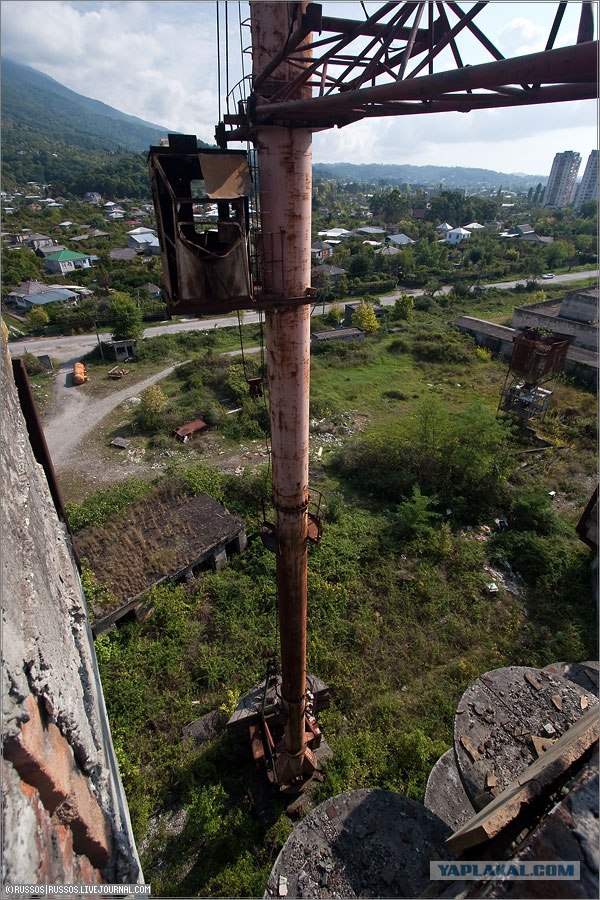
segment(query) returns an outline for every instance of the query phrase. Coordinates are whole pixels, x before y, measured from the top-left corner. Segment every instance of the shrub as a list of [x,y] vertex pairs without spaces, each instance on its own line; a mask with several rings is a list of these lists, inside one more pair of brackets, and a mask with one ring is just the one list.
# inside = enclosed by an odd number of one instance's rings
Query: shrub
[[66,503],[66,510],[71,531],[76,532],[91,525],[102,525],[112,517],[124,510],[136,499],[147,493],[153,485],[149,482],[129,478],[109,486],[85,499],[81,504]]
[[521,495],[514,503],[511,512],[511,526],[520,531],[531,531],[544,535],[557,531],[560,527],[559,519],[551,506],[552,501],[548,493],[538,492],[532,492]]
[[433,511],[432,507],[436,504],[437,498],[423,495],[418,485],[414,485],[411,498],[404,501],[399,505],[394,521],[394,526],[398,539],[412,540],[417,539],[421,540],[431,536],[434,523],[440,519],[439,514]]
[[28,375],[33,376],[41,374],[47,371],[45,367],[41,363],[36,356],[30,353],[25,353],[22,358]]
[[204,493],[210,496],[217,501],[222,501],[224,496],[224,476],[217,467],[211,466],[196,465],[188,468],[180,472],[180,476],[186,484],[191,490],[194,495]]
[[441,333],[426,333],[414,335],[412,350],[417,359],[429,362],[454,363],[465,364],[471,362],[472,358],[471,354],[459,336],[440,332]]

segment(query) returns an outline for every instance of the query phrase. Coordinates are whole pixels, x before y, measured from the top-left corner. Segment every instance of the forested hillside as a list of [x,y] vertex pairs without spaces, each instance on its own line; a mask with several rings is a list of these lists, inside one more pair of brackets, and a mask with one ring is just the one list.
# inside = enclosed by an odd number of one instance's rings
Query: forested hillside
[[546,183],[546,176],[499,173],[492,170],[475,168],[451,167],[428,165],[424,166],[385,164],[356,164],[341,162],[329,164],[315,164],[314,169],[315,177],[338,179],[347,179],[358,182],[438,186],[443,185],[445,189],[462,188],[514,189],[526,190],[539,182]]
[[168,129],[125,114],[101,102],[84,97],[30,67],[3,58],[1,66],[2,88],[1,100],[3,189],[8,191],[32,181],[51,185],[53,194],[81,196],[87,191],[95,190],[107,197],[128,196],[133,198],[151,196],[145,156],[148,148],[168,133]]
[[88,149],[102,149],[123,152],[142,151],[165,135],[168,129],[125,114],[101,102],[82,96],[34,69],[3,58],[1,65],[2,87],[2,114],[3,124],[12,123],[20,128],[30,129],[44,135],[48,140]]

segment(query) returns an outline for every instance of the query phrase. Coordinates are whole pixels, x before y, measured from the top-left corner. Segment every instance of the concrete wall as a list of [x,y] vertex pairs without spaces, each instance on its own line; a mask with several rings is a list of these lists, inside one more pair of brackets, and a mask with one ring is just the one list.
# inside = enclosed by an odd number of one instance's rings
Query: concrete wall
[[520,330],[530,327],[539,327],[562,334],[573,336],[574,345],[593,350],[597,350],[598,338],[598,327],[573,321],[560,317],[547,315],[542,312],[532,311],[525,307],[515,310],[511,324],[515,328]]
[[587,325],[592,322],[597,323],[599,318],[598,301],[598,291],[592,293],[574,292],[566,295],[561,304],[560,311],[561,317],[583,323]]
[[83,593],[64,527],[58,518],[42,468],[34,459],[12,377],[12,369],[4,339],[0,349],[1,398],[2,568],[3,817],[2,876],[3,884],[141,883],[142,879],[126,803],[113,750]]

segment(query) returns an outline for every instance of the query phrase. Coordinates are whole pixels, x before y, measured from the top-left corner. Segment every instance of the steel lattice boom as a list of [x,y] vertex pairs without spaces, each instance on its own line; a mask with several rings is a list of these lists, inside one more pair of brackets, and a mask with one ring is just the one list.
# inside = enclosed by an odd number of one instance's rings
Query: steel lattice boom
[[[247,138],[261,125],[281,125],[315,130],[346,125],[366,117],[414,115],[591,99],[598,96],[598,44],[595,40],[592,2],[581,2],[576,45],[554,48],[567,5],[566,1],[558,3],[544,51],[524,56],[505,58],[476,22],[489,3],[478,2],[465,12],[457,2],[387,2],[362,21],[323,16],[321,4],[310,3],[303,14],[299,3],[296,19],[280,48],[259,73],[254,75],[251,94],[235,115],[226,115],[219,136],[220,142]],[[281,65],[294,72],[293,78],[277,78]]]

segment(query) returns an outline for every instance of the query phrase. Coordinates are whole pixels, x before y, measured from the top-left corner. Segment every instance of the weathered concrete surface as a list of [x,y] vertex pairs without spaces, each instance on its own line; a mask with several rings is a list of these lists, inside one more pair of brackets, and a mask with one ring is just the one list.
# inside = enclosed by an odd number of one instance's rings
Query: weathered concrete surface
[[487,672],[466,690],[458,705],[455,719],[454,744],[457,766],[467,795],[476,809],[480,810],[520,775],[546,749],[578,720],[587,709],[597,705],[599,700],[593,694],[556,674],[535,668],[511,666]]
[[585,690],[592,693],[597,697],[599,696],[599,676],[600,664],[596,661],[587,661],[585,662],[560,662],[552,663],[544,667],[543,671],[553,674],[557,674],[577,684]]
[[3,883],[41,883],[63,878],[73,883],[72,854],[85,860],[75,868],[81,878],[85,871],[93,881],[138,882],[141,874],[113,750],[79,576],[70,553],[66,531],[57,516],[42,469],[34,459],[14,385],[9,357],[3,340],[0,354],[2,439],[0,453],[2,488],[2,634],[3,744],[8,788],[3,805]]
[[429,885],[429,861],[450,858],[443,842],[450,834],[450,827],[419,803],[390,791],[363,789],[340,794],[321,803],[295,828],[276,861],[268,880],[265,898],[287,896],[291,898],[420,897]]
[[453,831],[466,824],[475,815],[475,810],[464,790],[457,767],[453,748],[449,749],[439,759],[431,771],[427,783],[424,801],[424,806],[444,821]]

